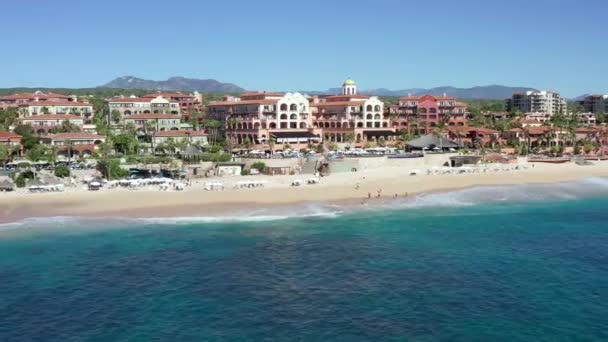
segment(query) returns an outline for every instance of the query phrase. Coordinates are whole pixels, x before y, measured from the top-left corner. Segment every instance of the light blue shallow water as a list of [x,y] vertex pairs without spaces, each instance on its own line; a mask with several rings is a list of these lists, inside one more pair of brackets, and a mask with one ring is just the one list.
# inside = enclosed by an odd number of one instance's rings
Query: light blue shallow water
[[[608,341],[608,196],[562,200],[499,202],[448,207],[426,206],[346,214],[333,218],[320,217],[237,223],[117,224],[110,230],[97,221],[99,228],[57,228],[70,223],[25,226],[0,233],[0,341],[260,341],[264,340],[305,341],[388,341]],[[505,189],[477,190],[476,199],[486,203],[486,197],[503,198]],[[462,195],[443,194],[445,201]]]

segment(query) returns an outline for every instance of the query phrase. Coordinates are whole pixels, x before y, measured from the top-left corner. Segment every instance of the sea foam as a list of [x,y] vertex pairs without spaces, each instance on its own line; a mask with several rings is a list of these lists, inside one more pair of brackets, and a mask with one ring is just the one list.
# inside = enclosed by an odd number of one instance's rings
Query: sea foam
[[310,203],[236,211],[232,214],[170,217],[95,217],[61,216],[25,219],[12,223],[0,224],[0,231],[20,228],[67,227],[93,228],[115,226],[183,225],[201,223],[233,223],[286,220],[291,219],[330,219],[349,214],[357,214],[387,210],[411,210],[436,207],[441,208],[474,206],[483,204],[522,203],[538,201],[556,201],[571,200],[608,194],[608,178],[593,177],[570,182],[509,185],[477,186],[461,189],[447,191],[424,193],[384,200],[369,200],[348,204]]

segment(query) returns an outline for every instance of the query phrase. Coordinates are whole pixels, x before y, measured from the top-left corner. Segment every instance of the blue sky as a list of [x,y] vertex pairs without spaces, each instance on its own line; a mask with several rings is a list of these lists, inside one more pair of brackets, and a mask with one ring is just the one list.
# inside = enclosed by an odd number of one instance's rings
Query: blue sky
[[380,0],[368,1],[317,0],[301,1],[258,0],[254,1],[181,1],[117,1],[33,0],[4,2],[0,24],[3,39],[0,57],[0,87],[30,86],[77,87],[97,86],[119,76],[128,75],[152,79],[163,79],[177,75],[199,78],[212,78],[237,84],[247,89],[284,90],[322,90],[337,86],[348,76],[357,80],[362,89],[379,88],[399,89],[450,85],[461,87],[492,84],[526,86],[559,91],[568,97],[587,93],[608,93],[606,75],[608,19],[608,1],[590,0],[431,1]]

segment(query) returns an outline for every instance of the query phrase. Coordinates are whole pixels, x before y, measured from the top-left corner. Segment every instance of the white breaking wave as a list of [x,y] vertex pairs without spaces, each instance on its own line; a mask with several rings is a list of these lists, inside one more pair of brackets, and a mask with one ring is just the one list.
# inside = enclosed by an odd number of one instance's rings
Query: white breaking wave
[[391,199],[387,201],[367,201],[365,205],[355,204],[350,205],[312,204],[272,207],[247,211],[240,211],[230,215],[169,217],[144,217],[140,218],[120,217],[112,217],[100,218],[59,216],[38,218],[28,218],[14,223],[0,224],[0,231],[22,228],[67,227],[92,228],[100,228],[109,226],[160,225],[183,225],[201,223],[235,223],[285,220],[292,219],[319,218],[330,219],[340,217],[346,214],[354,214],[364,212],[375,212],[385,210],[412,210],[422,208],[445,207],[463,207],[484,204],[511,203],[524,203],[538,201],[553,201],[568,200],[608,194],[608,178],[594,177],[573,182],[538,184],[507,185],[501,186],[479,186],[443,192],[423,193],[404,198]]

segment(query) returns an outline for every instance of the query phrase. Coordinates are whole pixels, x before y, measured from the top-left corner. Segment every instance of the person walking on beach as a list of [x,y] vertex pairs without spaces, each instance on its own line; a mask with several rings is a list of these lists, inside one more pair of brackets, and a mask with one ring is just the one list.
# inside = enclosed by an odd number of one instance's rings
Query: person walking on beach
[[368,199],[371,199],[371,192],[368,192]]
[[377,192],[377,198],[380,198],[381,196],[382,189],[379,189]]

